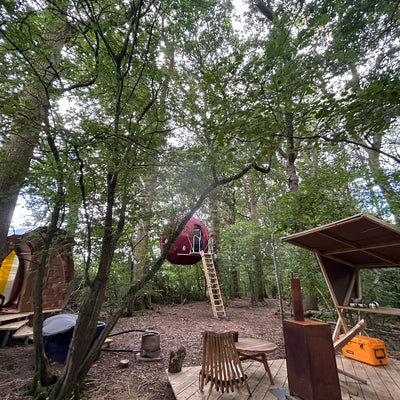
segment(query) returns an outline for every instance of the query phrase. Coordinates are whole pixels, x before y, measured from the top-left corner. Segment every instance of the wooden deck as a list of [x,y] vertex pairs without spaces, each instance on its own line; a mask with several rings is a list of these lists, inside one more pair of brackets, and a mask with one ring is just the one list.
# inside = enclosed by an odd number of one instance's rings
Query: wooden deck
[[[389,364],[385,366],[372,366],[337,355],[337,362],[338,368],[367,380],[366,385],[340,374],[339,379],[357,392],[358,396],[350,395],[348,391],[342,388],[342,400],[400,400],[400,360],[389,359]],[[284,359],[278,360],[268,360],[275,384],[271,385],[262,363],[253,361],[249,362],[243,362],[244,369],[249,378],[248,382],[252,393],[251,400],[285,400],[285,393],[288,393],[288,385],[287,378],[286,363]],[[208,384],[202,394],[198,389],[198,377],[200,366],[193,367],[184,367],[180,373],[174,374],[167,373],[170,384],[177,400],[201,400],[207,398]],[[240,399],[238,392],[221,394],[213,390],[209,400],[233,400]],[[249,398],[247,391],[244,387],[242,391],[245,398]]]

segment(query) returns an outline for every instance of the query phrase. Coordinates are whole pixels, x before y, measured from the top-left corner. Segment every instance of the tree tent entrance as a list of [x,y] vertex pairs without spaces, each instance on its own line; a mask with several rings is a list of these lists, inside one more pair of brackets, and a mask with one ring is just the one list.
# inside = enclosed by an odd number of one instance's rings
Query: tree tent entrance
[[400,267],[400,229],[366,213],[362,213],[348,218],[282,238],[283,241],[314,252],[316,258],[324,277],[332,298],[335,307],[338,314],[338,318],[333,336],[334,341],[338,338],[341,328],[346,333],[349,329],[343,315],[345,310],[363,312],[377,313],[395,316],[400,316],[400,309],[380,306],[376,308],[360,307],[353,304],[349,299],[362,297],[361,273],[362,269]]

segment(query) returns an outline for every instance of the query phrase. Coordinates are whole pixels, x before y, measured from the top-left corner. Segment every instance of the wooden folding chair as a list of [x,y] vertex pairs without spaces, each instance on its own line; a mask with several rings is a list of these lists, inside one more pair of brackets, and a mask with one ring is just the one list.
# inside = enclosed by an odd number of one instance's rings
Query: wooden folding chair
[[207,400],[210,396],[213,386],[217,391],[221,390],[222,393],[232,391],[236,388],[240,396],[244,398],[240,388],[245,385],[251,397],[251,392],[247,380],[247,375],[245,374],[234,343],[231,332],[219,333],[205,331],[203,334],[203,346],[202,367],[199,376],[199,385],[200,391],[203,391],[204,386],[210,383],[210,387],[206,399]]

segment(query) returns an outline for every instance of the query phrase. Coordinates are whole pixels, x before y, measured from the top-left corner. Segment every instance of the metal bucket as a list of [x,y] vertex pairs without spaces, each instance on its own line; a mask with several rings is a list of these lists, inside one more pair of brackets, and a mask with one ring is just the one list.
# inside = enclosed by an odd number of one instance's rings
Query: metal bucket
[[141,345],[140,354],[142,357],[153,358],[159,358],[160,356],[160,333],[158,332],[147,332],[142,335],[142,341]]

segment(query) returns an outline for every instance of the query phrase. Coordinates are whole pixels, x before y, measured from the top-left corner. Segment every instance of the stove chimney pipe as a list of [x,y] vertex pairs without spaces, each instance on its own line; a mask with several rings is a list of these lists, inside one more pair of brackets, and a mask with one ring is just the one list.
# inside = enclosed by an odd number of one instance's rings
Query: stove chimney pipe
[[304,316],[303,305],[301,289],[300,280],[298,279],[294,279],[292,274],[291,284],[291,288],[292,300],[293,308],[294,320],[299,321],[304,321]]

